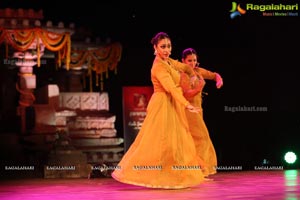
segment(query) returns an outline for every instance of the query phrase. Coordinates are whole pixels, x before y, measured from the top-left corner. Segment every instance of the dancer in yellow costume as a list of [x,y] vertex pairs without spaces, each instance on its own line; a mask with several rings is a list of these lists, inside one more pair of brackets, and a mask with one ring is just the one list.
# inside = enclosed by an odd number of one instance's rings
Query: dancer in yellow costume
[[[202,170],[205,176],[211,175],[216,173],[217,162],[217,158],[216,153],[207,128],[203,118],[202,105],[202,90],[205,85],[205,79],[212,80],[216,80],[216,88],[221,88],[223,84],[222,77],[218,73],[212,72],[199,66],[197,52],[192,48],[186,48],[182,53],[182,62],[187,64],[193,69],[197,76],[192,79],[184,78],[184,73],[182,77],[181,84],[184,91],[184,95],[189,101],[192,105],[201,108],[201,113],[196,113],[186,112],[187,117],[189,124],[191,133],[194,139],[195,144],[197,153],[200,158],[203,162]],[[195,89],[195,85],[201,85],[199,93],[199,86]]]
[[196,113],[201,112],[199,108],[193,106],[184,98],[182,90],[180,86],[180,73],[185,72],[190,76],[195,76],[193,70],[189,66],[169,57],[172,47],[170,38],[165,32],[160,32],[155,35],[151,41],[155,51],[155,57],[151,71],[151,80],[154,88],[154,92],[147,106],[147,115],[135,140],[125,154],[112,174],[112,177],[118,181],[129,184],[153,188],[177,189],[195,186],[205,180],[200,165],[200,161],[197,156],[194,141],[189,130],[188,123],[185,112],[186,110]]

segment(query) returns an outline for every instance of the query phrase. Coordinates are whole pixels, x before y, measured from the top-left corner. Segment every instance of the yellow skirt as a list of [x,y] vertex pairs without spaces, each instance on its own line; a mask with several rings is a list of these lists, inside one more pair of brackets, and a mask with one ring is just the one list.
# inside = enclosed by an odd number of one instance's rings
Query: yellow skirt
[[196,153],[195,145],[187,124],[187,120],[185,114],[185,107],[175,101],[168,94],[161,92],[156,92],[152,96],[147,109],[147,115],[139,132],[135,140],[125,154],[115,170],[111,176],[118,181],[129,184],[153,188],[177,189],[195,186],[204,181],[204,175],[201,169],[200,160]]
[[217,158],[214,146],[210,137],[209,132],[203,118],[202,105],[202,100],[201,93],[197,94],[192,100],[190,100],[191,104],[197,107],[201,107],[201,113],[193,113],[186,111],[187,120],[188,120],[190,128],[190,131],[195,143],[196,147],[196,152],[198,156],[203,162],[202,169],[203,167],[203,172],[205,176],[214,174],[218,171],[216,171],[217,163]]

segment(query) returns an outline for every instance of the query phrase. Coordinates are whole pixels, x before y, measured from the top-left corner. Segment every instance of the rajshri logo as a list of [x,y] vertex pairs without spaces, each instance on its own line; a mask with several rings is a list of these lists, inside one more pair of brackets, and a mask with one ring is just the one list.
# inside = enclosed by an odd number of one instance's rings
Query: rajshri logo
[[233,19],[238,16],[241,16],[241,14],[245,14],[246,12],[247,11],[243,9],[239,6],[241,5],[236,3],[237,2],[232,2],[232,9],[230,10],[231,14],[230,13],[230,18]]

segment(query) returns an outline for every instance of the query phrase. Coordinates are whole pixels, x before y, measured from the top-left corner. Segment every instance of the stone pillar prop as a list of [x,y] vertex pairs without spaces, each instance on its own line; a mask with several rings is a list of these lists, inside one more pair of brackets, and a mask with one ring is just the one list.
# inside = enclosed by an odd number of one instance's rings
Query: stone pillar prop
[[[37,60],[41,57],[44,53],[45,46],[44,45],[41,41],[37,43],[37,41],[36,41],[31,44],[31,45],[28,49],[28,50],[22,52],[18,51],[19,52],[14,52],[13,56],[16,60],[15,64],[19,67],[18,80],[17,84],[16,85],[17,90],[20,94],[19,101],[19,105],[17,109],[17,113],[21,118],[21,133],[24,134],[26,133],[26,108],[32,106],[35,100],[35,97],[33,92],[36,87],[36,77],[33,73],[33,67],[37,64]],[[39,48],[40,52],[39,54],[39,58],[38,57],[37,50]],[[37,45],[38,44],[41,46],[37,47]]]

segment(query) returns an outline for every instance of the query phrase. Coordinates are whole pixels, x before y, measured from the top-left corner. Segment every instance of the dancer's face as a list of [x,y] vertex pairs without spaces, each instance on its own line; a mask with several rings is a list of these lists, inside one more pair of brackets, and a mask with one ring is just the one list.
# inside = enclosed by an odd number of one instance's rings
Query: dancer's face
[[197,67],[199,63],[198,63],[197,59],[197,55],[195,54],[190,54],[185,57],[187,58],[182,59],[182,62],[189,65],[189,66],[193,68]]
[[154,46],[154,47],[156,51],[156,55],[160,57],[160,58],[164,60],[168,58],[169,57],[171,53],[172,47],[170,39],[165,38],[165,39],[160,40],[156,46]]

